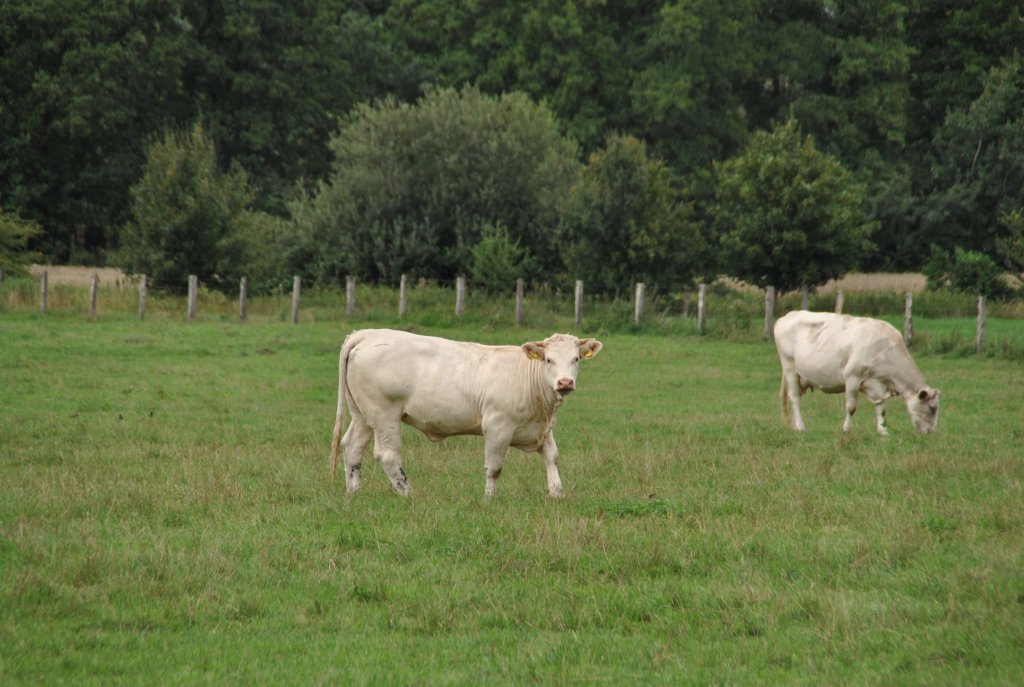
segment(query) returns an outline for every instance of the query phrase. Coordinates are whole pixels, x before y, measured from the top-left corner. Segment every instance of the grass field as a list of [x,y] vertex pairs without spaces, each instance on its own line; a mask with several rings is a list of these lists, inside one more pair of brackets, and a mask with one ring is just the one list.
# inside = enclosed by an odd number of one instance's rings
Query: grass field
[[[939,431],[927,437],[913,433],[904,407],[890,404],[890,438],[878,438],[866,409],[843,436],[841,397],[812,393],[803,404],[808,433],[793,433],[779,419],[777,360],[772,345],[684,336],[606,334],[601,355],[582,366],[578,390],[561,409],[557,433],[566,498],[549,500],[540,457],[512,450],[494,499],[485,502],[481,439],[460,437],[435,446],[411,429],[405,435],[405,466],[413,488],[408,500],[393,494],[384,473],[367,459],[362,493],[347,498],[343,479],[330,480],[327,465],[337,386],[337,351],[346,332],[366,322],[314,321],[295,326],[267,317],[246,324],[109,314],[92,323],[80,315],[7,310],[0,316],[0,685],[232,684],[457,685],[467,684],[834,685],[1024,685],[1024,367],[1019,359],[919,352],[916,359],[930,383],[943,391]],[[517,343],[552,331],[472,325],[419,331],[492,343]],[[973,322],[917,320],[917,333],[934,342]],[[993,326],[1006,337],[1024,338],[1024,322],[1004,320]]]

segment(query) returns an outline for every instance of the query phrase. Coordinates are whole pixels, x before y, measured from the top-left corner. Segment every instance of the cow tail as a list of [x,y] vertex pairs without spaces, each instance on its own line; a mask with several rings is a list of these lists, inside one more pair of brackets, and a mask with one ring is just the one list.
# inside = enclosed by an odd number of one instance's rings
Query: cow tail
[[347,365],[349,353],[357,341],[350,335],[345,339],[339,355],[339,369],[338,402],[332,440],[331,463],[331,477],[335,476],[339,457],[342,450],[341,446],[344,426],[345,406],[347,394]]
[[782,375],[780,390],[780,398],[782,414],[782,418],[785,423],[789,422],[788,391],[788,387],[785,375]]

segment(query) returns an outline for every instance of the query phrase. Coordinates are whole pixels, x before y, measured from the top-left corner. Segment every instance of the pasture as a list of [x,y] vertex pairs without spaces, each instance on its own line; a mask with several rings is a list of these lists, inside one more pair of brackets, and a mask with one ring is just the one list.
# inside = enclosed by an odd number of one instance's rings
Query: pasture
[[[540,456],[511,450],[494,499],[484,500],[482,441],[472,436],[434,444],[406,427],[404,458],[413,496],[401,499],[371,458],[363,466],[363,491],[351,499],[327,468],[337,389],[337,351],[346,332],[366,322],[199,321],[114,315],[91,322],[79,316],[8,311],[0,319],[0,684],[234,684],[457,685],[466,684],[721,684],[1014,685],[1024,683],[1024,368],[1018,358],[915,352],[924,376],[944,393],[937,434],[914,434],[902,403],[889,401],[890,438],[877,437],[867,405],[843,436],[841,396],[810,394],[803,404],[808,433],[793,433],[780,421],[779,366],[772,344],[695,337],[596,332],[606,348],[581,368],[578,389],[562,407],[556,431],[566,498],[548,499]],[[488,343],[518,343],[552,334],[548,329],[464,326],[417,331]],[[918,318],[915,331],[936,341],[957,326]],[[1021,341],[1024,322],[1002,320],[992,330]],[[968,338],[974,322],[960,319]]]

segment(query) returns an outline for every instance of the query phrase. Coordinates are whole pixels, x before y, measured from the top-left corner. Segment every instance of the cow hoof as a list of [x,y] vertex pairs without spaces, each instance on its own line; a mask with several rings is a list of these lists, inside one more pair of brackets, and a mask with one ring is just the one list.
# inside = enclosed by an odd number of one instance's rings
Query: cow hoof
[[556,489],[549,489],[549,496],[552,498],[559,499],[563,497],[563,493],[560,487]]

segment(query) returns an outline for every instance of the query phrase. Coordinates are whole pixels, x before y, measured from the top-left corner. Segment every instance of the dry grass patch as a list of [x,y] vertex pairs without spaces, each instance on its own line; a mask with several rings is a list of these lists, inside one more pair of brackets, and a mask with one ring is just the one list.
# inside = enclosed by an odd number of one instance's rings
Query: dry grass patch
[[[896,292],[901,293],[909,291],[916,294],[925,291],[927,278],[922,274],[909,272],[903,273],[865,273],[853,272],[837,280],[830,280],[812,292],[820,294],[835,293],[841,288],[845,293],[885,293]],[[740,291],[762,293],[761,289],[745,282],[722,276],[721,280],[730,287]]]
[[116,268],[91,267],[83,266],[65,266],[43,265],[33,264],[28,272],[35,278],[39,278],[44,270],[47,274],[48,285],[66,285],[82,287],[87,287],[91,286],[93,274],[97,274],[100,286],[125,286],[129,284],[131,278],[121,270]]

